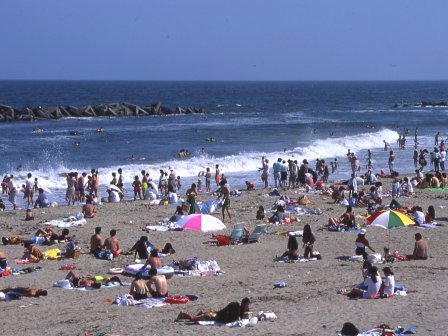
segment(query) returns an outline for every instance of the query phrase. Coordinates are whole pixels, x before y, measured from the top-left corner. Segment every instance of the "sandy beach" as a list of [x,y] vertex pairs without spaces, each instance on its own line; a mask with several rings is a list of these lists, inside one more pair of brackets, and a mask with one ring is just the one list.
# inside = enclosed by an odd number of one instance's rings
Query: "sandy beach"
[[[283,225],[270,224],[258,243],[243,245],[219,247],[203,244],[211,239],[211,234],[190,231],[144,232],[143,228],[173,214],[175,206],[147,206],[144,201],[131,201],[97,206],[97,218],[87,220],[85,227],[70,229],[71,236],[80,243],[82,253],[80,258],[40,262],[41,271],[30,274],[0,278],[0,287],[15,286],[37,287],[48,290],[48,296],[0,303],[3,335],[81,335],[106,331],[124,335],[194,335],[199,333],[245,335],[336,335],[345,321],[353,322],[360,330],[367,330],[384,323],[394,326],[415,326],[419,335],[446,335],[448,310],[447,295],[445,291],[448,273],[446,242],[448,237],[447,223],[446,192],[416,189],[415,197],[398,199],[402,205],[420,205],[425,211],[429,205],[435,205],[438,227],[434,229],[404,228],[390,230],[390,250],[409,255],[413,250],[415,233],[419,232],[428,240],[430,258],[425,261],[396,262],[390,265],[395,273],[396,282],[416,291],[406,296],[380,300],[352,300],[336,293],[339,288],[348,288],[362,281],[360,262],[347,261],[347,257],[354,255],[356,232],[328,232],[324,227],[330,216],[340,216],[346,208],[332,203],[331,197],[312,194],[307,195],[311,202],[307,207],[322,210],[323,215],[299,215],[300,222]],[[110,229],[117,229],[117,236],[124,250],[128,250],[141,235],[148,235],[151,242],[160,247],[171,241],[177,253],[163,259],[164,263],[195,257],[205,260],[216,260],[225,274],[220,276],[198,277],[174,277],[168,281],[170,294],[197,294],[199,300],[182,305],[169,305],[157,308],[121,307],[104,301],[127,293],[130,287],[117,287],[86,292],[52,287],[54,282],[65,277],[67,271],[58,270],[60,265],[75,264],[79,273],[86,275],[106,275],[111,267],[122,267],[133,262],[133,256],[124,256],[114,261],[98,260],[88,253],[90,237],[96,226],[102,226],[103,238],[107,238]],[[173,322],[181,309],[194,313],[202,309],[219,309],[232,301],[239,301],[246,296],[251,299],[251,312],[274,312],[279,317],[272,321],[261,321],[255,327],[237,328],[199,326]],[[0,236],[30,235],[40,227],[39,223],[69,215],[74,215],[81,210],[81,206],[34,209],[35,221],[25,222],[25,211],[4,212],[0,216]],[[305,224],[310,224],[316,237],[315,249],[321,253],[322,260],[312,262],[288,263],[272,262],[273,258],[286,250],[287,237],[272,234],[277,231],[302,230]],[[256,209],[262,204],[268,212],[278,197],[267,197],[267,190],[257,189],[232,198],[232,222],[226,221],[227,229],[222,233],[230,233],[234,223],[244,222],[251,231],[260,221],[255,220]],[[389,231],[376,227],[367,227],[367,238],[374,249],[380,253],[387,244]],[[22,257],[23,249],[21,245],[0,246],[7,255],[10,266],[21,267],[11,260]],[[273,289],[273,283],[283,281],[287,283],[286,288]],[[299,196],[303,191],[292,190],[283,192],[291,197]],[[384,192],[390,190],[390,179],[384,179]],[[366,209],[356,208],[356,215],[366,215]],[[207,194],[201,194],[199,200],[211,199]],[[123,276],[123,280],[131,282],[132,278]]]

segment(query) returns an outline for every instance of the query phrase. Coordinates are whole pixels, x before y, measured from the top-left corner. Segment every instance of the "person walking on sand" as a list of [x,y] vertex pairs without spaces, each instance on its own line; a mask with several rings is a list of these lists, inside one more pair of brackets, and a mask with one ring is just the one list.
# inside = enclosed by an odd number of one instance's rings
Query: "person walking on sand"
[[230,198],[230,186],[226,183],[225,182],[227,181],[221,181],[220,184],[222,195],[223,204],[222,205],[222,211],[223,223],[225,220],[225,213],[226,211],[229,218],[230,221],[231,219],[230,206],[231,205]]

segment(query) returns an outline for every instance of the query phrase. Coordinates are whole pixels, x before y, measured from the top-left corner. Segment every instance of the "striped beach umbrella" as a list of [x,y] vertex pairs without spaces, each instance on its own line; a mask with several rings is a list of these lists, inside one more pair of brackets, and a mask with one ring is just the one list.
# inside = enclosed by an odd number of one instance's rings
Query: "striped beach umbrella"
[[383,228],[388,229],[399,227],[405,227],[411,225],[415,225],[415,222],[410,218],[404,214],[400,212],[393,210],[379,210],[367,217],[366,219],[366,223],[374,226],[378,226]]

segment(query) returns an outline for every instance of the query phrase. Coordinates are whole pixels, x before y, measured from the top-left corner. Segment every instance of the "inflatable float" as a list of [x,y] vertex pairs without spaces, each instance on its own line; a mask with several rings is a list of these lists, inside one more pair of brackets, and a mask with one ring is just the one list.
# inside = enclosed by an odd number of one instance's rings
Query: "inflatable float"
[[[140,272],[142,276],[142,278],[149,278],[149,273],[150,267],[148,267],[144,270],[140,269],[145,265],[143,264],[135,264],[131,265],[127,265],[122,274],[135,276],[138,272]],[[174,268],[170,266],[164,266],[162,267],[157,269],[157,274],[164,275],[168,279],[172,278],[174,275]]]

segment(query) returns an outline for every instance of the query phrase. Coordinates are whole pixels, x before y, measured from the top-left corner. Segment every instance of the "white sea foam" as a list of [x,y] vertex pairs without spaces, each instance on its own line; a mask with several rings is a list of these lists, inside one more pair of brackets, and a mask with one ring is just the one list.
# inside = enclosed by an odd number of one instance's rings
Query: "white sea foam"
[[[118,168],[122,167],[125,183],[131,183],[135,175],[140,175],[140,171],[144,170],[150,174],[152,178],[158,179],[160,169],[167,171],[170,166],[175,167],[177,175],[189,178],[197,176],[198,172],[204,171],[208,166],[214,174],[215,165],[219,163],[225,174],[249,175],[256,174],[261,164],[261,156],[267,157],[271,164],[279,157],[286,159],[295,159],[300,162],[304,159],[313,160],[317,158],[330,159],[344,156],[348,149],[354,152],[370,149],[374,150],[383,147],[383,139],[394,145],[398,136],[398,132],[388,129],[375,132],[349,136],[320,139],[304,146],[298,146],[289,151],[267,152],[243,152],[221,157],[206,156],[194,156],[185,160],[175,159],[163,162],[153,163],[146,161],[135,161],[127,165],[119,166],[99,167],[101,184],[107,184],[111,179],[111,173],[116,172]],[[56,189],[65,188],[66,184],[64,174],[69,171],[90,172],[90,167],[69,166],[49,164],[37,170],[31,172],[34,177],[38,177],[41,185],[49,189]],[[27,171],[16,173],[18,182],[25,180]]]

